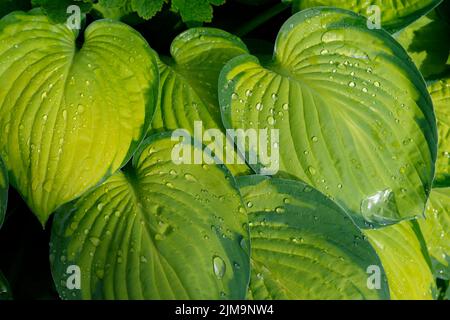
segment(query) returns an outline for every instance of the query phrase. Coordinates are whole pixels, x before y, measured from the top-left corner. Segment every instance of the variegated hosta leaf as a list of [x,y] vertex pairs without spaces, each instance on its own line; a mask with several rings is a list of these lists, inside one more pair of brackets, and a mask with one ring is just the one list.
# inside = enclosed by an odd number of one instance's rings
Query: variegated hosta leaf
[[68,28],[65,24],[52,24],[38,9],[29,13],[17,12],[4,17],[0,22],[0,127],[2,133],[0,137],[1,154],[10,173],[11,181],[43,224],[56,208],[80,195],[120,168],[131,156],[143,138],[153,115],[157,99],[158,79],[156,57],[146,42],[136,31],[124,24],[107,20],[96,21],[87,28],[81,49],[77,43],[77,32]]
[[[381,27],[391,32],[397,31],[407,26],[427,13],[440,4],[443,0],[370,0],[372,1],[364,0],[347,1],[345,0],[293,0],[293,10],[297,11],[313,7],[324,6],[336,7],[353,11],[367,17],[374,23],[380,18]],[[379,14],[379,18],[374,16]]]
[[[227,128],[260,129],[265,128],[279,130],[280,142],[268,150],[279,154],[280,174],[305,181],[327,195],[341,205],[358,223],[389,224],[423,215],[434,174],[434,164],[436,157],[436,124],[431,100],[422,77],[401,46],[384,30],[368,30],[364,19],[351,12],[338,9],[321,8],[302,11],[288,20],[279,32],[273,61],[263,65],[253,56],[245,55],[235,58],[226,65],[220,77],[220,100],[224,123]],[[258,145],[248,144],[239,148],[259,153]]]
[[[102,184],[73,203],[62,207],[56,216],[52,232],[51,253],[53,276],[58,290],[62,298],[93,299],[244,299],[249,278],[249,244],[246,212],[233,178],[226,168],[215,164],[207,165],[176,165],[172,162],[171,155],[176,142],[172,142],[169,134],[157,134],[145,142],[133,159],[133,165],[114,175]],[[81,290],[71,290],[72,280],[66,271],[72,266],[78,266],[81,277]]]
[[389,285],[391,298],[395,300],[416,300],[433,299],[436,289],[434,278],[429,263],[429,257],[425,245],[422,240],[423,238],[416,223],[405,221],[398,224],[375,230],[366,230],[364,231],[373,245],[381,260],[385,269]]
[[[239,55],[248,53],[246,47],[240,39],[224,31],[211,28],[193,28],[179,35],[172,44],[171,49],[172,58],[162,57],[159,63],[161,78],[160,89],[161,95],[159,104],[152,125],[152,129],[158,131],[185,129],[194,136],[195,123],[198,122],[202,133],[198,134],[202,139],[205,131],[211,129],[218,129],[224,133],[217,96],[217,83],[220,72],[226,62]],[[234,174],[249,173],[247,165],[227,165]],[[224,148],[217,147],[215,155],[225,163],[226,159],[223,152],[226,147],[225,142],[230,142],[223,137],[221,142]],[[204,138],[210,140],[209,135]],[[236,159],[237,155],[232,158]]]
[[[306,184],[294,180],[270,179],[259,176],[250,176],[237,179],[249,216],[249,224],[252,247],[252,273],[250,287],[252,299],[389,299],[389,290],[380,261],[373,248],[347,215],[339,207],[326,197]],[[379,278],[378,287],[370,287],[371,281],[370,276],[376,268]]]
[[8,179],[8,175],[5,167],[0,157],[0,229],[3,223],[6,211],[7,206],[8,194],[8,188],[9,184]]
[[430,14],[421,18],[401,31],[394,35],[395,39],[404,47],[424,77],[429,78],[443,73],[450,70],[450,65],[446,64],[450,50],[450,43],[448,40],[450,37],[450,25],[445,21],[434,13]]
[[427,207],[426,218],[427,219],[419,221],[426,243],[432,259],[435,276],[444,279],[450,280],[450,187],[445,188],[434,188],[431,193],[430,199]]
[[450,78],[438,81],[432,84],[428,88],[432,98],[437,119],[438,135],[438,155],[436,165],[436,172],[435,185],[450,186]]

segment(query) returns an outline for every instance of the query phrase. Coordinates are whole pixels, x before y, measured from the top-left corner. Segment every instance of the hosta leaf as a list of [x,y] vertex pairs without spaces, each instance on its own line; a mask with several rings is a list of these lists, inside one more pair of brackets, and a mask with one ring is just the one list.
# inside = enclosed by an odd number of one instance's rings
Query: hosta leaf
[[158,76],[156,60],[153,52],[143,38],[135,31],[122,23],[105,20],[95,21],[86,30],[82,47],[77,50],[76,33],[61,24],[53,24],[37,10],[28,14],[19,12],[7,16],[0,21],[0,100],[0,142],[1,154],[9,171],[12,185],[16,187],[43,224],[51,213],[62,204],[75,198],[117,170],[130,158],[146,132],[157,102]]
[[[51,257],[54,280],[62,298],[105,299],[244,299],[246,292],[249,274],[248,229],[246,224],[247,218],[234,180],[224,167],[216,165],[174,165],[171,159],[172,150],[176,144],[168,134],[151,136],[135,155],[132,166],[114,175],[101,185],[71,204],[64,207],[56,216],[52,234]],[[68,279],[67,268],[72,265],[78,265],[81,271],[81,290],[69,290],[66,285]]]
[[432,259],[434,272],[437,277],[450,280],[450,188],[433,188],[427,208],[426,220],[419,220],[421,229],[424,235],[425,240]]
[[[436,156],[436,125],[431,101],[422,77],[405,52],[384,30],[367,30],[364,19],[348,11],[337,9],[322,8],[302,11],[288,20],[279,32],[273,61],[263,65],[253,56],[245,55],[235,58],[226,65],[220,77],[220,100],[225,128],[260,129],[265,128],[279,130],[280,144],[271,148],[270,152],[279,152],[280,174],[305,181],[335,200],[362,226],[363,219],[375,224],[387,224],[422,215],[434,174],[434,163]],[[248,143],[247,150],[258,152],[257,146]],[[245,92],[253,92],[249,98]]]
[[10,300],[11,298],[11,293],[8,282],[0,270],[0,301],[5,300]]
[[0,159],[0,227],[2,226],[4,219],[6,211],[8,196],[8,187],[9,185],[7,172],[2,160]]
[[[252,299],[389,299],[389,289],[385,279],[381,263],[373,249],[363,235],[344,212],[334,203],[316,190],[301,182],[256,176],[251,176],[238,179],[243,198],[249,214],[249,224],[252,247],[252,272],[250,288]],[[380,272],[380,289],[369,289],[367,269],[376,266]]]
[[438,155],[436,165],[436,174],[435,185],[450,186],[450,78],[442,80],[438,81],[432,84],[428,88],[432,98],[436,115],[437,121],[439,141],[438,144]]
[[450,49],[450,43],[447,41],[450,37],[450,26],[444,21],[434,14],[430,14],[429,16],[425,16],[415,22],[395,35],[396,40],[405,48],[412,59],[425,78],[442,73],[450,69],[450,65],[447,65],[447,60]]
[[366,17],[370,17],[377,12],[372,6],[377,6],[379,10],[381,22],[381,27],[392,32],[396,31],[405,27],[426,14],[443,1],[441,0],[410,0],[406,1],[402,0],[375,0],[371,1],[363,0],[350,1],[334,0],[293,0],[293,7],[294,11],[302,10],[313,7],[324,6],[328,6],[351,10]]
[[[160,86],[160,101],[152,125],[152,130],[163,131],[179,129],[186,129],[194,136],[195,121],[201,121],[202,132],[211,129],[219,129],[224,133],[218,102],[217,84],[220,72],[226,62],[239,55],[249,53],[240,39],[224,31],[210,28],[193,28],[179,35],[172,44],[171,49],[172,58],[162,57],[159,63],[161,81]],[[244,165],[230,165],[229,167],[234,173],[247,172],[248,168]],[[225,162],[222,152],[215,154]]]
[[395,225],[375,230],[366,230],[364,231],[377,252],[383,264],[387,277],[389,285],[391,298],[397,300],[417,300],[432,299],[436,289],[433,275],[429,263],[429,259],[427,251],[422,241],[422,235],[414,223],[408,221],[404,221]]

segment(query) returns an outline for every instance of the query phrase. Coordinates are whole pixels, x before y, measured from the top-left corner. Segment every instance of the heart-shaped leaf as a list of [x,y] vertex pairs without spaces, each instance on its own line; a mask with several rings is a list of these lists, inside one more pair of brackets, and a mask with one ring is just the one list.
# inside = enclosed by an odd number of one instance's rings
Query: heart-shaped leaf
[[[341,205],[362,226],[363,219],[375,224],[387,224],[414,217],[422,216],[433,178],[436,153],[436,124],[431,100],[422,77],[401,46],[385,30],[367,30],[364,19],[351,12],[338,9],[321,8],[302,11],[289,19],[282,28],[277,39],[273,61],[263,66],[254,56],[246,55],[235,58],[226,65],[220,77],[219,94],[225,128],[260,129],[265,128],[279,130],[280,144],[270,148],[270,153],[279,153],[280,174],[305,181],[327,195]],[[238,146],[241,151],[258,152],[258,145]]]
[[450,187],[445,188],[434,188],[431,193],[427,209],[426,219],[419,221],[421,229],[424,235],[425,240],[432,259],[435,276],[439,278],[450,280]]
[[336,7],[353,11],[367,17],[375,26],[379,19],[381,27],[391,32],[397,31],[407,26],[427,13],[440,4],[444,0],[411,0],[407,1],[401,0],[377,0],[373,1],[361,0],[352,1],[332,0],[293,0],[293,10],[297,11],[313,7],[326,6]]
[[131,156],[143,138],[149,126],[157,101],[158,73],[155,55],[146,42],[137,32],[124,24],[107,20],[100,20],[91,24],[85,32],[82,47],[77,47],[77,32],[68,28],[65,24],[53,24],[37,10],[28,13],[18,12],[5,16],[0,22],[0,110],[0,142],[1,154],[10,173],[10,179],[42,223],[46,221],[49,215],[62,204],[72,200],[120,168]]
[[429,263],[429,257],[424,242],[422,241],[423,237],[416,223],[405,221],[395,225],[375,230],[365,230],[364,232],[372,243],[380,258],[385,269],[389,285],[391,298],[395,300],[416,300],[433,299],[436,289],[434,278]]
[[[54,281],[62,298],[105,299],[244,299],[249,278],[249,251],[247,217],[233,178],[226,168],[221,165],[175,165],[170,158],[176,144],[168,134],[157,135],[147,140],[134,157],[133,165],[114,175],[101,185],[73,203],[62,207],[56,216],[52,233],[51,258]],[[73,278],[67,272],[71,266],[78,266],[81,277],[81,290],[70,290]]]
[[[250,286],[252,298],[260,299],[389,299],[389,290],[379,258],[369,243],[347,215],[335,204],[322,194],[302,182],[256,176],[238,178],[242,195],[249,214],[249,225],[252,248],[252,273]],[[369,271],[377,273],[379,287],[369,287],[368,282],[372,284]]]
[[8,194],[8,187],[9,185],[7,172],[2,160],[0,159],[0,227],[2,226],[4,219],[6,211],[7,206]]
[[[247,49],[240,39],[224,31],[210,28],[193,28],[179,35],[173,42],[171,48],[172,58],[162,57],[159,63],[161,81],[160,86],[160,101],[151,128],[156,131],[165,131],[179,129],[185,129],[194,136],[195,124],[198,123],[201,130],[199,139],[203,139],[203,131],[207,139],[212,139],[206,134],[206,130],[219,129],[223,135],[220,142],[224,148],[217,147],[215,155],[225,163],[224,151],[228,142],[225,138],[218,101],[218,91],[217,84],[220,73],[225,64],[234,57],[248,53]],[[235,174],[249,173],[247,165],[237,165],[237,160],[234,165],[228,165],[229,169]],[[237,155],[232,158],[236,159]]]
[[438,186],[450,186],[450,77],[433,83],[428,88],[432,98],[437,119],[438,133],[438,155],[436,163],[436,175],[434,184]]

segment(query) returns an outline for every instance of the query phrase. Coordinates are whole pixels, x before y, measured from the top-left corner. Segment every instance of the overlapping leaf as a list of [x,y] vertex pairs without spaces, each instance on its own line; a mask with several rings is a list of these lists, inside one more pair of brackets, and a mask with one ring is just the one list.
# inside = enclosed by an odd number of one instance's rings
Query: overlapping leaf
[[449,280],[450,278],[450,188],[433,188],[427,208],[426,220],[420,220],[420,226],[423,233],[429,251],[432,259],[434,272],[437,277]]
[[[153,136],[147,140],[134,157],[133,165],[113,176],[100,186],[58,212],[52,233],[51,258],[54,281],[62,298],[103,299],[244,299],[249,277],[249,252],[247,216],[233,178],[222,165],[175,165],[172,161],[172,151],[176,145],[167,134]],[[70,278],[66,271],[71,265],[78,265],[81,271],[81,290],[69,290],[66,285]]]
[[62,24],[53,24],[37,10],[29,13],[13,13],[0,20],[0,108],[0,142],[1,154],[10,173],[10,182],[16,187],[43,224],[51,212],[62,204],[75,198],[121,167],[130,157],[145,135],[156,106],[158,85],[158,74],[156,60],[153,52],[143,38],[135,31],[122,23],[105,20],[96,21],[87,28],[81,49],[77,47],[77,33]]
[[450,37],[450,26],[435,14],[431,14],[421,18],[395,35],[395,39],[405,48],[410,56],[425,78],[431,77],[445,72],[450,70],[450,65],[447,64],[448,55],[450,51],[450,43],[447,41]]
[[293,0],[293,7],[294,11],[302,10],[313,7],[324,6],[331,6],[351,10],[359,14],[369,17],[379,14],[381,22],[381,27],[392,32],[396,31],[410,24],[424,15],[440,4],[443,0],[377,0],[373,1],[361,0],[352,1],[332,0]]
[[432,83],[428,88],[432,98],[437,119],[438,133],[438,155],[436,165],[436,172],[435,185],[448,186],[450,185],[450,79],[445,79]]
[[[196,121],[201,130],[199,140],[203,139],[205,130],[218,129],[224,133],[218,102],[217,84],[220,72],[224,65],[233,58],[242,54],[249,53],[241,40],[224,31],[210,28],[194,28],[179,35],[172,44],[171,49],[172,58],[162,57],[159,63],[161,77],[160,88],[160,101],[152,125],[152,129],[158,131],[185,129],[194,137]],[[225,154],[227,140],[224,135],[221,140],[222,148],[217,144],[216,156],[226,163]],[[229,168],[236,174],[249,172],[246,165],[230,165]],[[205,133],[205,139],[212,141],[210,136]],[[237,159],[235,155],[232,159]]]
[[416,224],[412,222],[406,221],[395,225],[375,230],[365,230],[364,232],[372,243],[380,258],[385,269],[389,285],[391,298],[397,300],[426,300],[433,299],[436,289],[433,275],[429,261],[429,257],[425,245],[422,240],[423,238]]
[[[322,194],[301,182],[278,179],[270,179],[259,176],[251,176],[238,179],[243,198],[249,214],[249,223],[252,248],[252,272],[250,288],[252,298],[258,299],[389,299],[389,290],[379,258],[365,237],[342,210]],[[369,289],[368,282],[370,274],[366,271],[375,266],[379,272],[380,287]]]
[[[368,30],[364,19],[350,12],[338,9],[322,8],[302,11],[288,20],[279,32],[273,61],[263,65],[253,56],[244,55],[234,59],[225,66],[220,78],[220,100],[225,128],[279,129],[280,143],[271,147],[270,152],[280,152],[280,173],[307,182],[339,203],[362,226],[363,219],[375,224],[389,224],[423,214],[434,174],[434,164],[436,156],[436,124],[431,100],[422,77],[405,52],[384,30]],[[256,144],[238,146],[256,153],[261,152]]]

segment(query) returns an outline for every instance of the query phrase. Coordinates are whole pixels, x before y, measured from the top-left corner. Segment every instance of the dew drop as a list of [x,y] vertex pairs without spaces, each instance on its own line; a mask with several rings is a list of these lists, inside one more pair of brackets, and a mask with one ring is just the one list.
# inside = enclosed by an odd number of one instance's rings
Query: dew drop
[[186,173],[184,176],[185,179],[189,181],[196,182],[197,182],[197,180],[192,174]]
[[222,279],[224,277],[226,270],[226,265],[224,261],[221,257],[217,256],[214,256],[213,259],[213,269],[214,273],[218,279]]
[[98,246],[100,243],[100,239],[96,237],[90,237],[89,240],[94,246]]
[[280,214],[285,212],[285,209],[281,207],[277,207],[275,210],[275,212]]
[[311,175],[315,175],[316,173],[316,169],[314,167],[310,166],[308,167],[308,171],[309,171]]

